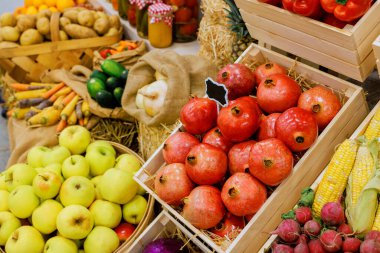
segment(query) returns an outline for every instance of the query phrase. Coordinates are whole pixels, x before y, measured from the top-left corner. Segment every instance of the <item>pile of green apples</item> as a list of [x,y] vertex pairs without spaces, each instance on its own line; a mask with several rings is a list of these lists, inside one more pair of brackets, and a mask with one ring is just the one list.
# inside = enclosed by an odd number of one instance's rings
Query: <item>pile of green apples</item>
[[115,228],[129,223],[135,226],[143,219],[148,203],[144,196],[145,192],[133,179],[134,174],[142,165],[136,156],[129,154],[122,154],[118,156],[112,145],[106,141],[97,141],[91,142],[91,134],[86,128],[79,126],[70,126],[62,131],[59,137],[59,145],[52,148],[40,146],[31,148],[27,155],[27,163],[19,163],[12,166],[0,174],[0,245],[4,246],[6,253],[20,253],[24,252],[33,253],[45,252],[50,253],[75,253],[79,252],[92,253],[105,253],[112,252],[118,248],[124,232],[115,232]]

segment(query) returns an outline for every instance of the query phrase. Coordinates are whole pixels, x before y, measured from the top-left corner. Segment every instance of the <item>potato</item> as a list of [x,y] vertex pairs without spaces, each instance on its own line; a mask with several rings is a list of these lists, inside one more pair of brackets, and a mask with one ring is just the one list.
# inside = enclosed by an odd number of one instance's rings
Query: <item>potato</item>
[[109,30],[104,36],[115,36],[119,34],[119,31],[115,28],[113,27],[112,26]]
[[98,37],[97,33],[92,29],[87,27],[76,24],[69,24],[64,27],[65,32],[72,38],[75,39],[82,39],[87,38]]
[[0,16],[0,26],[2,27],[9,26],[13,27],[16,26],[17,22],[16,19],[12,13],[5,13]]
[[51,41],[51,34],[50,33],[43,36],[44,38],[44,40],[49,41]]
[[29,29],[35,28],[36,26],[36,21],[34,16],[32,15],[19,15],[17,18],[17,27],[21,33]]
[[20,44],[24,46],[26,45],[30,45],[42,43],[43,41],[43,36],[35,29],[28,29],[21,34],[20,40]]
[[108,18],[100,18],[96,20],[94,25],[94,29],[98,34],[102,35],[106,33],[107,33],[110,28],[110,24]]
[[63,29],[66,25],[71,24],[71,22],[69,18],[65,17],[61,17],[59,21],[60,25],[60,28]]
[[118,16],[114,15],[107,17],[109,18],[110,26],[116,28],[116,30],[119,30],[121,25],[120,22],[120,20]]
[[68,40],[68,36],[66,32],[61,30],[59,32],[60,41]]
[[102,18],[108,18],[107,14],[106,14],[102,11],[97,11],[95,15],[96,20],[97,19]]
[[75,9],[72,9],[68,10],[63,13],[63,17],[68,18],[71,22],[72,23],[78,23],[78,17],[79,11],[78,11]]
[[50,22],[48,18],[46,17],[42,17],[37,20],[36,27],[39,32],[43,35],[46,35],[50,33]]
[[18,29],[14,27],[9,26],[5,26],[0,28],[0,36],[1,36],[3,41],[6,41],[17,42],[20,36],[20,33]]
[[94,16],[92,12],[88,10],[84,10],[84,11],[79,12],[78,19],[78,23],[83,26],[89,27],[93,27],[95,20]]
[[37,16],[37,19],[44,17],[48,18],[49,20],[52,14],[52,11],[48,9],[44,9],[46,10],[43,10],[38,13],[37,12],[36,18]]

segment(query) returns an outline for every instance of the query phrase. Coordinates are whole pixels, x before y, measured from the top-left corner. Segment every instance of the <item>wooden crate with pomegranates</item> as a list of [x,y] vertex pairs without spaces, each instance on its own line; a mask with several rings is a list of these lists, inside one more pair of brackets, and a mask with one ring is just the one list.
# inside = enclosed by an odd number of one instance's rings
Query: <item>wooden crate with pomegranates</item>
[[[233,241],[217,240],[212,240],[208,231],[198,229],[183,218],[178,209],[171,207],[156,194],[154,187],[154,177],[158,170],[165,165],[162,151],[163,144],[136,174],[135,179],[176,218],[182,222],[187,229],[200,238],[204,244],[216,252],[257,252],[268,239],[270,231],[274,230],[281,220],[281,214],[293,207],[298,200],[298,193],[305,187],[311,185],[329,161],[336,145],[352,134],[368,113],[368,108],[362,88],[315,69],[284,56],[256,45],[251,45],[237,61],[248,66],[259,65],[264,63],[268,60],[279,64],[301,75],[308,80],[316,84],[330,88],[343,99],[344,104],[338,113],[325,129],[321,133],[314,143],[300,159],[294,167],[290,175],[280,185],[275,188],[263,205]],[[175,132],[184,130],[180,126]]]
[[367,78],[374,68],[376,62],[371,45],[380,32],[380,1],[375,2],[365,15],[353,26],[348,24],[342,29],[327,24],[313,19],[292,13],[284,9],[254,0],[237,0],[236,3],[251,35],[260,41],[288,52],[356,80],[363,81]]

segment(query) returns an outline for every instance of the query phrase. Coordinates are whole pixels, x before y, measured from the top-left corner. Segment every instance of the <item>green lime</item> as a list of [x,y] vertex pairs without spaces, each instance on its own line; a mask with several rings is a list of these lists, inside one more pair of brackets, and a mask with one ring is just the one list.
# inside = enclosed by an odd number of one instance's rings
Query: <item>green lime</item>
[[101,91],[106,89],[106,86],[104,82],[98,78],[91,78],[87,83],[87,89],[90,95],[94,100],[96,97],[97,92]]

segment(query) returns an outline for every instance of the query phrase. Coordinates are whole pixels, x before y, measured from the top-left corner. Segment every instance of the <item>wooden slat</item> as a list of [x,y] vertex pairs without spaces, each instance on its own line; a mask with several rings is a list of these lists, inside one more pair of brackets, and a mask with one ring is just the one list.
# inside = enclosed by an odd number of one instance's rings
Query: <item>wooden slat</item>
[[[376,27],[373,28],[372,32],[367,34],[367,36],[364,40],[359,46],[357,50],[358,52],[359,58],[362,62],[373,50],[372,43],[380,33],[380,23],[378,23]],[[380,14],[379,12],[379,16],[380,18]]]
[[375,56],[379,61],[380,57],[380,34],[375,41],[374,41],[372,46],[374,51]]

